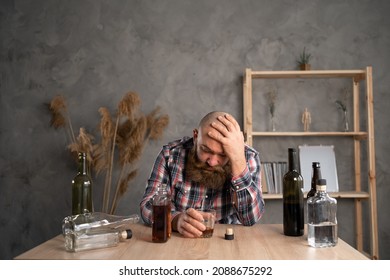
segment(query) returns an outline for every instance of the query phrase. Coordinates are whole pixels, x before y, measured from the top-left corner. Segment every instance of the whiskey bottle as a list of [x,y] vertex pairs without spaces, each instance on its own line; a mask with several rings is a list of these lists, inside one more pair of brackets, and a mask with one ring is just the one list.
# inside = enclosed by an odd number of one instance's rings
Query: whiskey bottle
[[307,216],[308,230],[308,244],[313,247],[327,247],[336,246],[338,239],[337,214],[337,200],[330,197],[326,191],[326,179],[319,179],[317,182],[317,190],[315,195],[307,200],[308,218]]
[[118,245],[118,243],[132,237],[131,225],[139,222],[140,218],[137,214],[126,216],[118,216],[100,212],[96,212],[92,213],[88,212],[83,214],[68,216],[63,219],[62,226],[62,230],[65,241],[65,250],[72,252],[76,252],[85,250],[109,247]]
[[63,219],[62,226],[62,231],[64,236],[71,233],[73,234],[80,235],[87,233],[101,232],[113,230],[122,230],[130,229],[130,225],[134,224],[139,222],[140,218],[138,214],[135,214],[127,216],[121,216],[113,215],[101,212],[95,212],[91,213],[89,212],[83,214],[68,216]]
[[65,247],[66,251],[72,252],[76,252],[95,249],[117,246],[119,242],[124,241],[132,237],[132,231],[130,229],[121,231],[114,230],[90,233],[85,233],[80,235],[74,234],[67,234],[65,237]]
[[171,200],[169,195],[167,189],[166,185],[163,185],[158,188],[156,193],[152,199],[152,241],[156,243],[162,243],[167,241],[171,234]]

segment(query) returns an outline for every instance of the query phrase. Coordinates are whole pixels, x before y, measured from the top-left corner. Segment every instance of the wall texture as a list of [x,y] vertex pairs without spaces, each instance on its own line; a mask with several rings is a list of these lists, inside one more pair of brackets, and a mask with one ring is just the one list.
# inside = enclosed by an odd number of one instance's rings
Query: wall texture
[[[49,126],[50,116],[45,106],[56,94],[62,93],[67,99],[74,129],[84,128],[96,135],[100,117],[98,107],[105,106],[114,112],[118,102],[127,91],[138,92],[142,99],[142,110],[147,113],[159,105],[170,117],[170,124],[162,140],[149,143],[139,163],[140,172],[121,201],[117,213],[122,215],[138,213],[138,206],[153,160],[164,142],[190,134],[202,115],[214,109],[230,111],[242,124],[242,75],[246,66],[258,70],[281,70],[296,69],[295,61],[304,46],[313,54],[312,65],[313,69],[355,69],[373,65],[379,236],[380,258],[390,259],[390,224],[388,219],[390,190],[386,182],[390,181],[389,147],[386,140],[390,132],[390,98],[388,93],[390,58],[390,35],[389,0],[351,0],[347,1],[287,0],[266,1],[252,0],[142,1],[138,0],[98,1],[82,1],[38,0],[34,1],[2,0],[0,5],[0,229],[2,240],[0,247],[0,259],[10,259],[60,233],[62,220],[70,211],[70,182],[76,171],[76,165],[66,148],[68,141],[63,130],[55,130]],[[285,118],[297,118],[295,125],[299,125],[299,113],[306,105],[313,113],[313,128],[331,128],[340,114],[334,107],[324,110],[313,97],[299,101],[298,93],[290,88],[296,108],[291,108],[291,102],[280,102],[277,109],[278,124],[281,128]],[[353,245],[355,241],[352,202],[344,200],[340,202],[339,218],[341,238]],[[267,142],[258,140],[257,147],[265,160],[286,158],[286,145],[278,141]],[[282,223],[280,201],[269,201],[262,223]],[[349,168],[342,157],[351,156],[343,152],[342,143],[330,141],[341,154],[338,158],[340,181],[349,181]],[[95,205],[98,210],[101,205],[101,179],[95,178]],[[329,84],[321,84],[308,89],[328,92],[327,97],[336,99],[335,93],[328,93]],[[259,125],[265,127],[263,116],[259,113]],[[267,100],[259,98],[258,105],[264,106]]]

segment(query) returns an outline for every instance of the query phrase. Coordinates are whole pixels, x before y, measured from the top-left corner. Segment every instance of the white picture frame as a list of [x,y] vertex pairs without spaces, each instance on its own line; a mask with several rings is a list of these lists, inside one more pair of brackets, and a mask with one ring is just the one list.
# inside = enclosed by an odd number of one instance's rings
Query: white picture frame
[[299,152],[300,172],[304,180],[304,191],[306,192],[311,189],[312,167],[312,162],[320,162],[321,174],[323,179],[326,179],[327,183],[327,192],[337,192],[339,191],[336,161],[334,149],[334,145],[299,145]]

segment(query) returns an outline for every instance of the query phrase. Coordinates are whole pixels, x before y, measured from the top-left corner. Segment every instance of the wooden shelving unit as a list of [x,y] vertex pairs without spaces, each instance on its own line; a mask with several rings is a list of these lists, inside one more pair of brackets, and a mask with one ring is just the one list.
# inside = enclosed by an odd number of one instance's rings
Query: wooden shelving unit
[[[246,69],[244,74],[243,93],[243,108],[244,134],[248,145],[253,145],[253,137],[290,137],[294,136],[305,137],[349,137],[353,138],[355,181],[354,191],[343,191],[329,194],[334,197],[341,199],[353,199],[355,204],[356,230],[357,249],[364,253],[363,246],[363,215],[362,200],[369,200],[370,222],[369,221],[370,230],[370,250],[369,254],[372,259],[378,259],[378,240],[376,190],[374,130],[373,96],[372,67],[369,66],[364,69],[354,70],[321,70],[299,71],[253,71],[250,69]],[[316,78],[348,78],[352,80],[353,116],[353,130],[348,132],[271,132],[253,131],[252,83],[253,79],[313,79]],[[360,126],[360,117],[359,102],[361,81],[365,81],[365,89],[364,89],[367,107],[365,111],[367,120],[366,131],[361,131]],[[362,141],[366,141],[368,164],[368,182],[362,182],[361,169],[361,165]],[[264,194],[264,199],[282,199],[282,194]],[[368,192],[362,191],[362,184],[367,185]]]

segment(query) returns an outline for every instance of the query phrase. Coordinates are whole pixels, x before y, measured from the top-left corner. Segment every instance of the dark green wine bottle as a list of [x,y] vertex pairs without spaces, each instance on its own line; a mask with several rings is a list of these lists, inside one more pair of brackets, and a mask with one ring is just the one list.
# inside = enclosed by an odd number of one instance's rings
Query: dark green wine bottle
[[78,172],[72,181],[72,215],[82,214],[88,212],[93,212],[92,184],[91,179],[87,172],[86,159],[86,154],[81,152],[77,155],[79,156],[78,168]]
[[313,197],[315,195],[316,191],[317,180],[322,178],[320,164],[319,162],[312,162],[312,173],[311,188],[309,192],[307,194],[307,198]]
[[298,171],[297,154],[296,149],[290,148],[288,150],[288,156],[289,168],[288,172],[284,175],[283,180],[283,226],[284,234],[288,236],[299,236],[303,235],[304,231],[304,212],[303,189],[303,178]]

